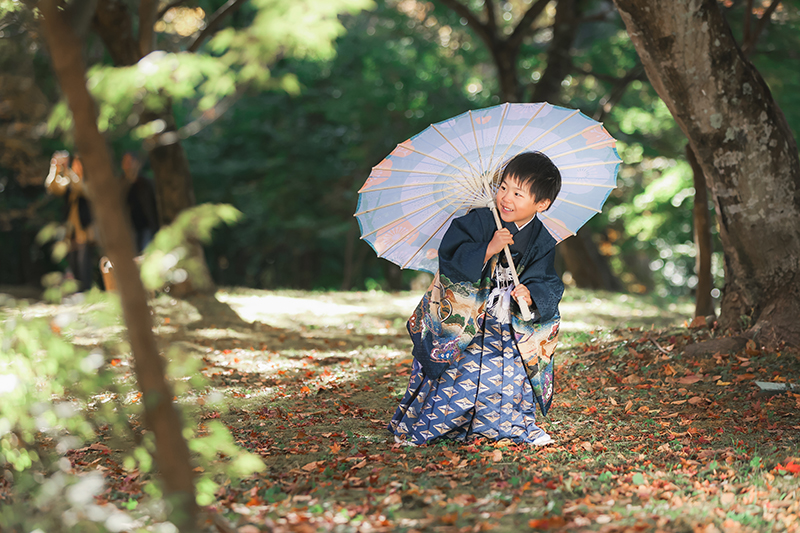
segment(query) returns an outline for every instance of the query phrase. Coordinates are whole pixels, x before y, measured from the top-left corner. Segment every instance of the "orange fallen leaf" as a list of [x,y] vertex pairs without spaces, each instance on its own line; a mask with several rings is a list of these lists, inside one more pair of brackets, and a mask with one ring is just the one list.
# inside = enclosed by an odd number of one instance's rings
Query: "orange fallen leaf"
[[322,462],[323,461],[313,461],[303,466],[302,469],[309,472],[317,469],[318,467]]
[[695,316],[689,325],[690,330],[691,329],[696,329],[701,328],[707,326],[707,322],[704,316],[697,316],[696,318]]
[[733,503],[735,499],[735,495],[734,494],[729,492],[724,492],[720,497],[720,503],[727,506]]
[[498,462],[502,461],[503,457],[501,450],[495,449],[492,455],[492,458],[493,462]]
[[693,384],[698,382],[702,380],[702,375],[695,374],[693,375],[688,375],[682,378],[678,379],[678,383],[685,384]]
[[796,464],[792,458],[784,465],[778,465],[776,468],[777,470],[789,473],[795,474],[800,473],[800,464]]
[[703,401],[705,399],[701,396],[694,396],[696,397],[689,398],[688,401],[689,404],[696,405]]

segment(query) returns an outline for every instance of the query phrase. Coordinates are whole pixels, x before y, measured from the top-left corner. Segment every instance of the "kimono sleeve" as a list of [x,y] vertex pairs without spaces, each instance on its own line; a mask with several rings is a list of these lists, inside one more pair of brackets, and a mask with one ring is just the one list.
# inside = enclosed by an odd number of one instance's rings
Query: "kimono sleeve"
[[519,281],[528,288],[533,302],[541,316],[540,322],[546,322],[552,319],[558,312],[558,305],[563,295],[564,286],[554,267],[555,248],[550,248],[550,250],[535,257],[532,263],[526,267]]
[[479,282],[484,265],[486,250],[492,235],[491,231],[487,232],[481,210],[474,210],[464,216],[454,219],[441,241],[439,249],[439,268],[442,275],[455,282],[469,281],[475,283]]

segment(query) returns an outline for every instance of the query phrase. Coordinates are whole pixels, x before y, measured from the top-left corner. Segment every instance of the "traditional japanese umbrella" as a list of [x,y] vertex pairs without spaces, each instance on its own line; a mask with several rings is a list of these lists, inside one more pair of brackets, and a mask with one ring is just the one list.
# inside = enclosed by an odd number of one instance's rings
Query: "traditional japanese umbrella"
[[[378,255],[405,268],[435,273],[438,268],[438,246],[452,220],[477,207],[492,207],[500,229],[494,198],[503,165],[518,153],[536,150],[547,155],[560,169],[563,188],[549,210],[537,215],[557,242],[575,234],[582,225],[598,212],[615,185],[620,160],[615,147],[616,140],[597,122],[577,111],[545,103],[505,104],[467,112],[445,121],[433,124],[417,135],[401,143],[373,169],[360,191],[356,215],[361,229],[361,237],[371,245]],[[509,264],[513,264],[507,246],[505,251]],[[522,310],[526,318],[527,307],[523,305]]]

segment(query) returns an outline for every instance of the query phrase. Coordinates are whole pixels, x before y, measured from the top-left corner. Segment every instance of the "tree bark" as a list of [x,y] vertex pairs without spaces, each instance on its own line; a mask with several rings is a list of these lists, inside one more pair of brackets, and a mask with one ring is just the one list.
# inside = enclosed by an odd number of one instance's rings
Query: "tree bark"
[[[579,0],[559,0],[553,27],[553,38],[548,49],[547,65],[540,79],[533,87],[531,101],[542,102],[559,103],[562,90],[561,83],[572,69],[572,61],[570,50],[577,34],[580,23],[579,18]],[[592,231],[584,225],[575,237],[566,239],[557,246],[557,252],[563,258],[566,270],[570,272],[576,285],[581,288],[614,291],[621,291],[624,287],[614,274],[606,257],[602,255],[592,237]]]
[[795,140],[783,115],[762,78],[737,45],[715,0],[676,0],[654,3],[647,0],[614,0],[652,84],[687,137],[710,186],[720,226],[720,236],[725,256],[726,284],[723,296],[720,320],[721,326],[734,328],[748,322],[762,344],[777,345],[782,341],[800,346],[800,233],[800,161]]
[[105,251],[115,266],[122,309],[135,362],[135,370],[142,396],[145,425],[154,433],[156,444],[156,460],[161,473],[167,499],[173,506],[172,520],[183,531],[194,531],[197,512],[194,496],[193,476],[188,447],[182,435],[183,423],[174,403],[172,391],[165,377],[164,363],[157,350],[146,294],[134,261],[134,249],[131,229],[124,215],[120,185],[113,172],[111,154],[96,125],[96,108],[86,86],[85,67],[82,57],[83,42],[70,25],[68,12],[58,0],[43,0],[38,4],[43,14],[42,29],[50,51],[53,67],[73,115],[75,141],[86,170],[86,185]]
[[[181,211],[195,205],[193,182],[188,161],[177,134],[171,105],[168,101],[160,111],[144,113],[144,120],[149,121],[160,119],[167,123],[163,133],[145,143],[155,178],[159,217],[162,225],[170,224]],[[93,28],[101,38],[116,66],[132,66],[153,49],[154,37],[151,28],[140,28],[138,36],[134,34],[131,15],[126,4],[118,0],[99,0],[93,21]],[[201,276],[173,288],[172,294],[179,297],[197,292],[213,293],[216,288],[206,265],[203,248],[197,243],[189,243],[191,257],[203,266]],[[140,14],[147,18],[139,24],[153,26],[157,3],[148,0],[141,5]],[[162,142],[165,137],[171,137],[170,142]]]
[[686,150],[687,159],[693,171],[693,179],[695,191],[693,212],[694,228],[694,235],[696,250],[696,274],[698,278],[696,289],[696,304],[694,316],[698,317],[715,316],[716,314],[711,293],[713,286],[713,281],[711,269],[712,245],[711,228],[708,205],[707,185],[705,177],[694,153],[688,144]]

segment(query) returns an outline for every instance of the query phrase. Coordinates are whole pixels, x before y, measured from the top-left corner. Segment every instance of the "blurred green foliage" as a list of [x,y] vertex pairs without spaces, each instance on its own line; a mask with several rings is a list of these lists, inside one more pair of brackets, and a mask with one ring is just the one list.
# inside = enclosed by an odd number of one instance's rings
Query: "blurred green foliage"
[[[129,346],[121,335],[123,328],[116,296],[95,291],[69,305],[62,306],[60,314],[51,319],[31,318],[24,304],[6,300],[0,303],[0,470],[7,483],[7,498],[1,501],[0,529],[32,531],[119,531],[110,524],[129,523],[142,516],[165,520],[164,508],[159,511],[160,486],[153,472],[154,443],[151,434],[141,427],[142,407],[130,367]],[[181,409],[186,422],[185,431],[197,470],[197,503],[204,506],[212,502],[219,483],[235,481],[265,468],[260,458],[236,446],[226,427],[216,422],[201,423],[202,418],[223,398],[209,398],[203,410]],[[143,482],[143,492],[151,496],[146,506],[130,506],[128,513],[101,503],[108,490],[100,473],[80,473],[72,468],[69,457],[84,453],[112,454],[128,475]],[[208,385],[200,370],[204,361],[175,347],[167,353],[167,371],[175,393],[182,397],[203,397]],[[106,345],[85,349],[76,345],[75,340],[85,328],[105,328],[112,332]]]
[[189,279],[197,279],[204,271],[197,257],[189,252],[191,245],[210,244],[213,230],[222,224],[232,225],[239,221],[243,213],[228,204],[200,204],[181,212],[171,224],[160,229],[144,251],[140,265],[141,276],[145,288],[152,291],[162,289],[166,284],[183,282]]

